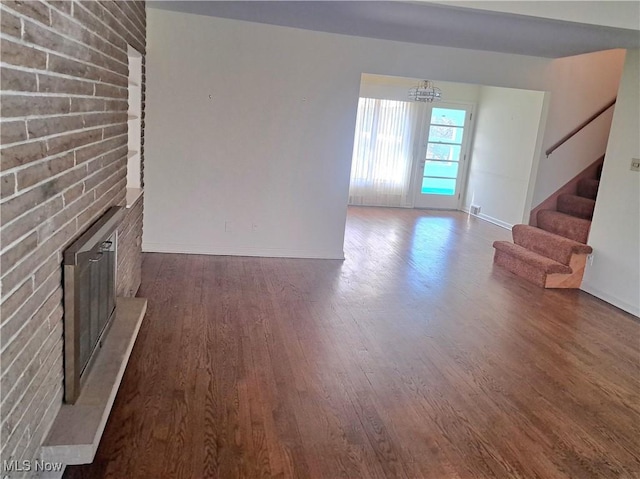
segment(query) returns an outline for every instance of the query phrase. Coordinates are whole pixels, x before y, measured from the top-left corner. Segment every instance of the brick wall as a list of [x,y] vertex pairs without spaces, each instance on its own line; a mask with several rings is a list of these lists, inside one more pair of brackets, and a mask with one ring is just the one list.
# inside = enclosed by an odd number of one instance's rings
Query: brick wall
[[[62,402],[62,250],[111,206],[124,204],[126,187],[127,129],[128,44],[145,54],[146,18],[144,2],[88,1],[1,1],[0,77],[2,94],[0,136],[2,151],[0,181],[0,280],[1,294],[0,313],[0,418],[0,460],[33,460]],[[140,238],[142,230],[142,202],[141,198],[129,211],[120,232],[118,293],[134,295],[140,282]]]
[[131,206],[118,230],[118,258],[117,281],[117,296],[134,296],[140,286],[141,278],[141,255],[142,233],[143,209],[143,199],[141,198]]

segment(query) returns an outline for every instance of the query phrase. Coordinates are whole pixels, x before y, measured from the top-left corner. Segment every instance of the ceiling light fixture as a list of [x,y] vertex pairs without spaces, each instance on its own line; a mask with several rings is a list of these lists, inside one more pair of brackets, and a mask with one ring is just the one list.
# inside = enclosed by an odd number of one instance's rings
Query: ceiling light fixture
[[414,101],[425,102],[429,102],[440,101],[442,93],[440,88],[435,87],[432,81],[428,80],[421,80],[418,86],[414,87],[409,90],[409,98]]

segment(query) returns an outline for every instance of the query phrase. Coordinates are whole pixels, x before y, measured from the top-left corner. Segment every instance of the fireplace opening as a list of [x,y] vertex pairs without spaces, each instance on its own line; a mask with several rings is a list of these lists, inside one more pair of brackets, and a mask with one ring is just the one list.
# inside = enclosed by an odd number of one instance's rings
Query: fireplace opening
[[72,244],[64,252],[64,380],[65,402],[72,404],[76,402],[81,390],[83,381],[101,347],[102,339],[107,332],[115,312],[116,298],[117,230],[125,211],[120,207],[112,207]]

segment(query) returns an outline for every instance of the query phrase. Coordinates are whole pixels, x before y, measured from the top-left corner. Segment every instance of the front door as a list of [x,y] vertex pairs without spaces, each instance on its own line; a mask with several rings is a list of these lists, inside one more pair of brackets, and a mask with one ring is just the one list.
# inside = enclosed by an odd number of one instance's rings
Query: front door
[[427,107],[427,126],[424,130],[415,175],[414,208],[455,209],[459,208],[461,192],[464,176],[466,174],[467,152],[469,142],[472,105],[463,105],[440,103]]

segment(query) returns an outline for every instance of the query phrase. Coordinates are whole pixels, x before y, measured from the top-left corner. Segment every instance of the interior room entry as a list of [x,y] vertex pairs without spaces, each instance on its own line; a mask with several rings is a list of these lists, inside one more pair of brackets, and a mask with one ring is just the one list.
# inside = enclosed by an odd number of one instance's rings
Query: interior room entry
[[414,208],[458,209],[468,162],[468,149],[471,130],[471,122],[473,105],[438,102],[428,105],[426,109],[415,166],[414,191]]

